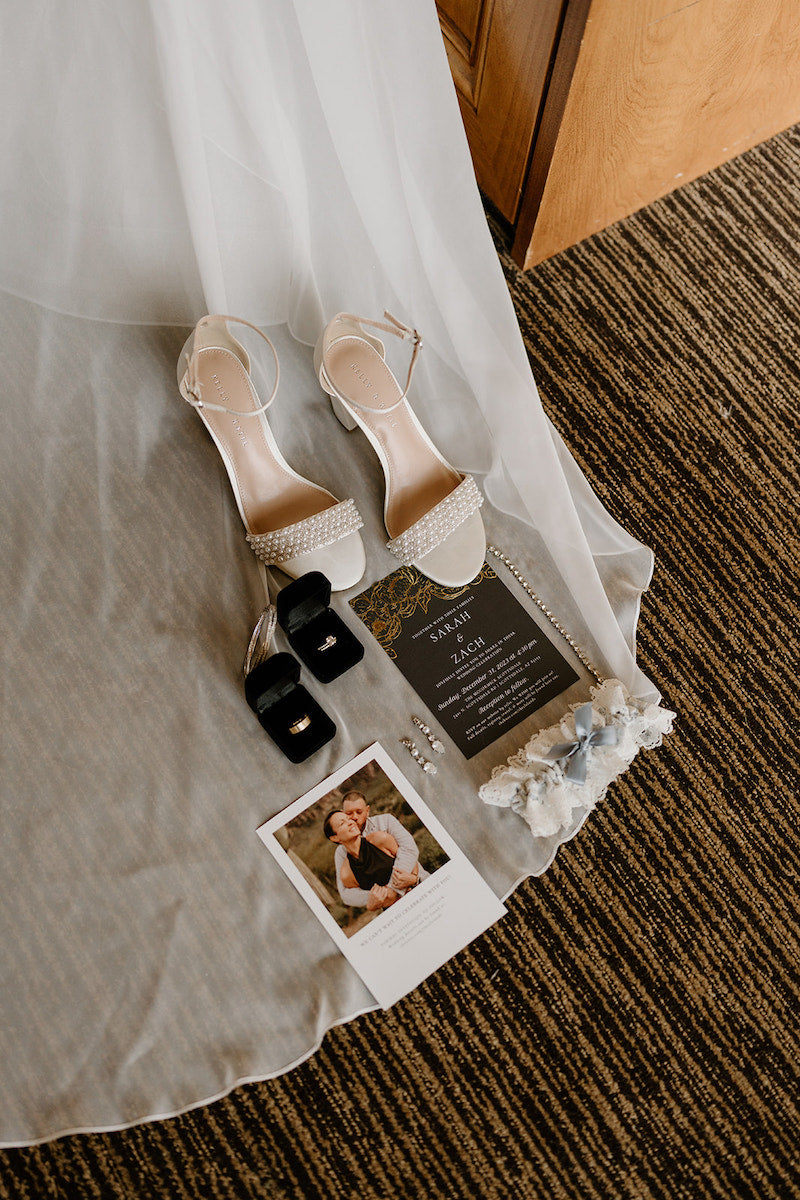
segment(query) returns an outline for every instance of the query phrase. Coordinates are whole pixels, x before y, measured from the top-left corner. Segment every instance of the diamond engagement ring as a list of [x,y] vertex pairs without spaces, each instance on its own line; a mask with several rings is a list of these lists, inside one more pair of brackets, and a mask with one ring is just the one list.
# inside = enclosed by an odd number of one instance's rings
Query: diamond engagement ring
[[334,635],[328,635],[325,640],[317,649],[319,652],[323,652],[331,648],[336,644],[337,640]]

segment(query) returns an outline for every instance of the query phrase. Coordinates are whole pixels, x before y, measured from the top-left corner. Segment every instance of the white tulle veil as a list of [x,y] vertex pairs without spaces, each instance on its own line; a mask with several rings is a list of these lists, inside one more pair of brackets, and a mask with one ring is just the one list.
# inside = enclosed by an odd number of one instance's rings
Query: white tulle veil
[[[282,923],[288,913],[296,928],[314,923],[265,858],[251,830],[364,742],[357,700],[336,699],[343,740],[332,757],[290,774],[267,754],[242,703],[235,656],[257,611],[257,580],[220,469],[172,379],[183,331],[207,311],[237,314],[270,330],[284,365],[279,422],[299,467],[339,493],[347,477],[376,514],[368,545],[375,580],[393,568],[382,552],[378,465],[334,430],[314,382],[309,350],[329,317],[342,309],[379,319],[386,308],[422,331],[425,344],[414,381],[414,408],[447,458],[475,475],[487,494],[487,527],[601,671],[646,706],[659,697],[634,660],[639,598],[651,578],[652,556],[604,510],[544,414],[481,205],[432,0],[226,0],[35,1],[5,7],[0,250],[3,326],[11,381],[4,540],[12,570],[3,590],[8,738],[17,808],[9,810],[5,946],[22,945],[11,975],[14,1044],[4,1080],[7,1107],[0,1138],[10,1143],[163,1115],[222,1093],[239,1079],[276,1073],[310,1052],[328,1026],[370,1006],[371,997],[316,928],[292,940]],[[518,816],[480,805],[476,775],[452,764],[453,797],[441,798],[440,816],[451,824],[470,809],[461,841],[500,892],[546,865],[587,814],[576,811],[559,833],[519,849]],[[388,710],[368,735],[397,739],[399,715]],[[39,901],[18,891],[25,863],[37,871]],[[378,686],[390,666],[378,652],[363,681]],[[53,999],[59,977],[69,1015]]]

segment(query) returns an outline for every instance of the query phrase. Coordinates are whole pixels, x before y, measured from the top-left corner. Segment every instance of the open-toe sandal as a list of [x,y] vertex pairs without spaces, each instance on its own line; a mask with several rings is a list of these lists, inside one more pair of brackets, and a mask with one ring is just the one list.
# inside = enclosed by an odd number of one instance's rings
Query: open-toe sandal
[[[365,569],[364,547],[358,531],[363,523],[352,499],[338,501],[330,492],[296,473],[281,455],[265,414],[276,394],[279,380],[278,357],[270,340],[255,326],[236,317],[211,315],[201,318],[183,349],[178,364],[179,393],[197,411],[216,444],[226,468],[250,546],[263,564],[277,566],[293,579],[315,569],[327,576],[333,590],[345,590],[358,582]],[[246,350],[230,333],[227,322],[236,322],[253,330],[269,345],[275,360],[275,383],[270,397],[262,404],[250,375],[250,360]]]
[[[361,428],[378,455],[386,480],[384,520],[390,539],[388,547],[402,563],[414,565],[427,577],[443,586],[458,587],[474,579],[483,565],[486,549],[485,533],[479,509],[484,499],[472,477],[458,472],[440,454],[417,419],[406,398],[421,343],[419,334],[386,313],[390,325],[341,312],[329,323],[320,338],[315,351],[315,368],[322,387],[329,395],[336,416],[347,429]],[[414,342],[406,386],[402,388],[385,361],[384,344],[365,330],[364,325]]]

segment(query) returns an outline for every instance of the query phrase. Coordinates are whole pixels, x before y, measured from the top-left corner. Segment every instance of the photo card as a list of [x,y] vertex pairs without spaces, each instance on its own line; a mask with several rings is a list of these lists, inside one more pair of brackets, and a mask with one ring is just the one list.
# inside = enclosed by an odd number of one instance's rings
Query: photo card
[[390,1007],[503,915],[507,911],[380,744],[375,742],[258,829],[258,834],[303,898],[383,1008]]

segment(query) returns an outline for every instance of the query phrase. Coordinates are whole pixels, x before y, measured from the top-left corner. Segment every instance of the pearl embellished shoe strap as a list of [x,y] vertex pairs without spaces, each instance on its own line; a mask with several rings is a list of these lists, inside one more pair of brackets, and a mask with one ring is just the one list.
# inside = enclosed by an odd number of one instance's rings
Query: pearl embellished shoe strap
[[281,529],[263,534],[247,534],[246,538],[257,558],[267,564],[277,565],[304,554],[326,547],[360,529],[364,524],[352,498],[332,506],[299,522]]
[[387,543],[388,548],[402,563],[409,565],[422,558],[438,546],[483,503],[483,497],[472,476],[465,475],[459,485],[402,534]]
[[570,646],[582,664],[599,683],[603,683],[603,678],[568,633],[534,591],[510,559],[501,551],[492,545],[488,545],[486,549],[502,562],[526,593]]
[[[271,405],[277,393],[280,379],[280,366],[276,350],[270,339],[254,325],[243,319],[226,315],[210,315],[201,319],[196,326],[196,330],[206,325],[221,321],[232,322],[248,327],[259,335],[269,346],[275,362],[275,380],[272,392],[267,401],[256,408],[245,410],[238,410],[203,400],[201,387],[196,371],[198,351],[193,348],[192,354],[187,356],[187,368],[180,385],[180,394],[193,407],[199,410],[206,409],[240,417],[253,417],[265,412]],[[213,347],[202,347],[207,350]]]

